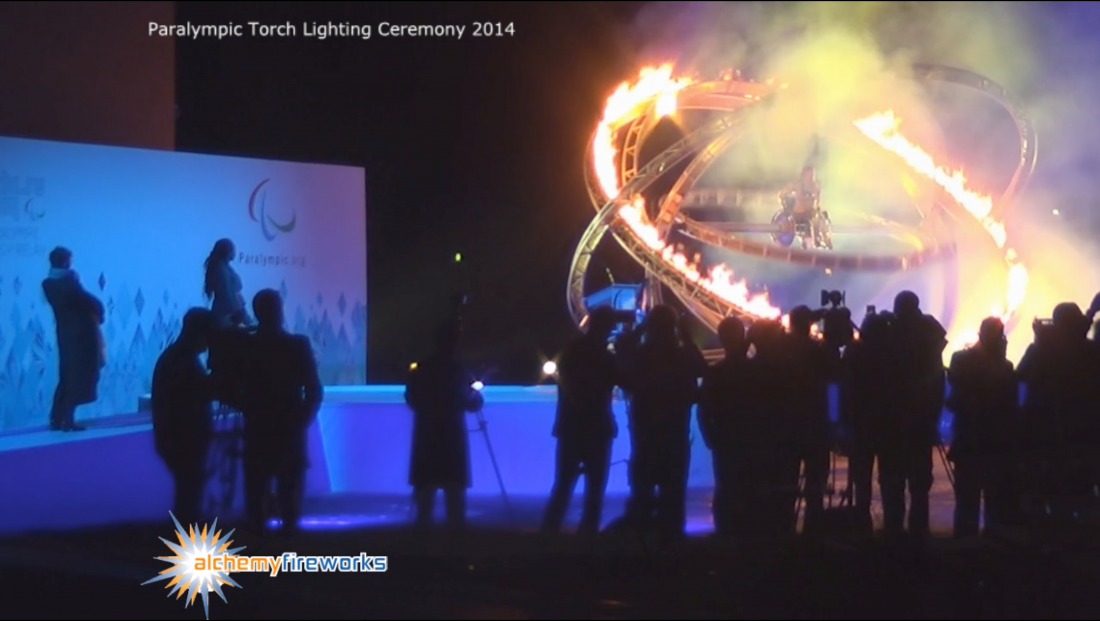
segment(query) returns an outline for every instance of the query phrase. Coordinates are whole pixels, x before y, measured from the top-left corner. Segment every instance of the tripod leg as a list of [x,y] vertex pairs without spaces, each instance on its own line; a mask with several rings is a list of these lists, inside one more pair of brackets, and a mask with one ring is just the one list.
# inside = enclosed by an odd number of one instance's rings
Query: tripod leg
[[955,483],[954,471],[947,454],[946,450],[942,444],[937,444],[937,450],[945,469],[949,482],[954,489]]
[[515,515],[511,505],[501,473],[495,456],[488,430],[487,422],[481,412],[478,412],[478,417],[479,429],[483,435],[492,466],[494,470],[503,499],[511,521],[515,523]]

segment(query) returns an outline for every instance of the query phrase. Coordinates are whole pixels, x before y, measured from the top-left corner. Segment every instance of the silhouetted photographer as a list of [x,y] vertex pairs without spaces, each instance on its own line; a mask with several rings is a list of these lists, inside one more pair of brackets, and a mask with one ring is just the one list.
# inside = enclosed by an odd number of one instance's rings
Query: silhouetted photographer
[[956,505],[954,523],[954,535],[959,538],[979,535],[982,500],[985,507],[985,526],[987,530],[1016,524],[1019,502],[1015,468],[1019,438],[1018,381],[1011,361],[1006,358],[1007,343],[1003,325],[997,317],[982,321],[978,344],[953,355],[948,371],[951,393],[946,405],[954,414],[952,441],[950,457],[954,465]]
[[196,523],[201,519],[200,510],[206,479],[205,467],[212,433],[212,403],[215,398],[214,386],[200,358],[207,348],[208,340],[214,326],[214,318],[208,310],[197,308],[188,311],[184,316],[180,334],[159,357],[154,370],[152,382],[152,413],[154,437],[156,450],[172,475],[174,483],[173,514],[184,524]]
[[475,379],[460,359],[461,325],[457,317],[441,325],[436,334],[434,353],[415,367],[410,374],[404,397],[413,413],[413,426],[409,481],[414,490],[418,526],[428,526],[432,523],[436,496],[439,489],[444,492],[447,522],[452,527],[461,527],[465,524],[467,491],[471,484],[469,449],[469,434],[466,422],[466,413],[477,412],[483,405],[482,393],[474,388]]
[[559,533],[578,478],[583,473],[585,477],[584,508],[578,533],[585,535],[597,534],[601,523],[602,507],[610,464],[612,444],[618,432],[612,406],[614,388],[621,380],[615,357],[608,349],[608,341],[616,325],[616,312],[608,307],[599,307],[590,312],[585,333],[571,340],[557,362],[558,403],[553,434],[557,441],[556,470],[555,481],[543,520],[542,528],[545,533]]
[[708,368],[702,354],[688,336],[684,321],[668,306],[655,306],[647,315],[641,328],[644,340],[631,354],[626,382],[631,395],[630,422],[632,449],[630,460],[631,497],[627,506],[626,525],[644,528],[654,525],[667,537],[682,536],[685,523],[685,499],[690,458],[690,410],[698,399],[699,381],[706,373]]
[[[929,533],[930,517],[929,494],[933,484],[933,451],[940,441],[938,427],[944,404],[946,377],[942,356],[947,343],[946,332],[937,320],[921,311],[919,297],[911,291],[903,291],[895,297],[891,337],[896,377],[892,384],[894,389],[879,448],[880,479],[885,527],[888,535],[897,536],[903,533],[907,521],[908,533],[915,542],[923,542]],[[906,519],[906,488],[909,493],[908,521]]]
[[1055,307],[1050,321],[1034,321],[1035,342],[1025,352],[1018,369],[1020,379],[1027,387],[1024,405],[1024,433],[1033,447],[1028,470],[1032,473],[1032,489],[1043,501],[1056,519],[1072,520],[1077,512],[1092,503],[1094,477],[1092,469],[1096,425],[1095,408],[1086,404],[1095,404],[1098,397],[1096,347],[1086,339],[1090,322],[1076,303],[1062,303]]

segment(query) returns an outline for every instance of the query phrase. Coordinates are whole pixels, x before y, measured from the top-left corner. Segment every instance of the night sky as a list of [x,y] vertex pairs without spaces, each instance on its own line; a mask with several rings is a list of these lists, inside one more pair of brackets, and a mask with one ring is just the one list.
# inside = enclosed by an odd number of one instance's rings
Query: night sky
[[[521,3],[360,3],[180,2],[177,7],[177,23],[344,21],[355,23],[462,24],[485,21],[514,24],[515,35],[496,38],[431,39],[303,39],[178,40],[177,46],[177,149],[186,151],[360,166],[366,169],[369,310],[368,377],[371,383],[401,381],[409,363],[425,353],[436,324],[446,315],[449,295],[462,283],[469,291],[468,353],[475,363],[498,368],[488,381],[529,383],[537,379],[543,355],[554,355],[573,330],[563,296],[573,247],[593,214],[583,183],[583,158],[587,142],[609,92],[637,67],[636,49],[626,34],[639,2]],[[607,251],[617,273],[629,275],[630,263]]]

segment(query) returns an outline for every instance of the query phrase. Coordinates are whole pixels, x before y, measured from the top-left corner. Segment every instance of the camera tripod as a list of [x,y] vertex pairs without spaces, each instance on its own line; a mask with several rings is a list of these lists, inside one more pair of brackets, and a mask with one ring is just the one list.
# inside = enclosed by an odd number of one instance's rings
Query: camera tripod
[[486,446],[488,454],[498,482],[499,489],[511,522],[516,523],[515,514],[512,507],[494,451],[488,429],[488,422],[484,416],[482,408],[479,407],[474,413],[477,422],[477,426],[469,432],[480,432],[483,436]]
[[[481,433],[484,439],[489,457],[499,486],[501,496],[508,514],[509,522],[516,523],[516,517],[496,458],[488,428],[488,423],[480,407],[474,413],[476,420],[476,426],[471,429],[467,429],[468,433]],[[410,515],[416,510],[416,491],[414,488],[412,499],[410,506]]]
[[205,472],[204,484],[215,479],[220,485],[220,496],[210,489],[206,489],[204,494],[203,513],[208,516],[229,515],[232,511],[236,494],[236,487],[242,454],[243,416],[239,411],[225,404],[219,404],[213,415],[212,426],[213,435],[209,450]]

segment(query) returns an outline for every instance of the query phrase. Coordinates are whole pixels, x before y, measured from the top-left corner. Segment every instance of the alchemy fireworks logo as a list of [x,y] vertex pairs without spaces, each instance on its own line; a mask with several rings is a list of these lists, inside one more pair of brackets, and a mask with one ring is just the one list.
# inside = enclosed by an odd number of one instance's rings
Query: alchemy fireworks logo
[[217,529],[217,519],[209,527],[204,525],[199,533],[197,523],[185,529],[173,514],[172,519],[176,527],[177,544],[163,538],[159,538],[175,555],[156,558],[172,565],[154,578],[146,581],[143,585],[170,580],[164,588],[170,588],[169,597],[173,595],[179,600],[186,595],[185,608],[190,607],[197,597],[201,597],[207,619],[209,619],[209,593],[215,593],[226,603],[223,587],[241,587],[230,575],[232,568],[229,563],[216,564],[207,561],[213,557],[235,557],[244,547],[230,549],[233,530],[223,536]]
[[267,213],[266,206],[267,185],[271,179],[265,179],[257,185],[251,194],[249,201],[249,215],[252,220],[260,224],[262,233],[268,241],[274,240],[279,233],[290,233],[296,228],[296,212],[292,211],[289,219],[284,223],[280,223]]

